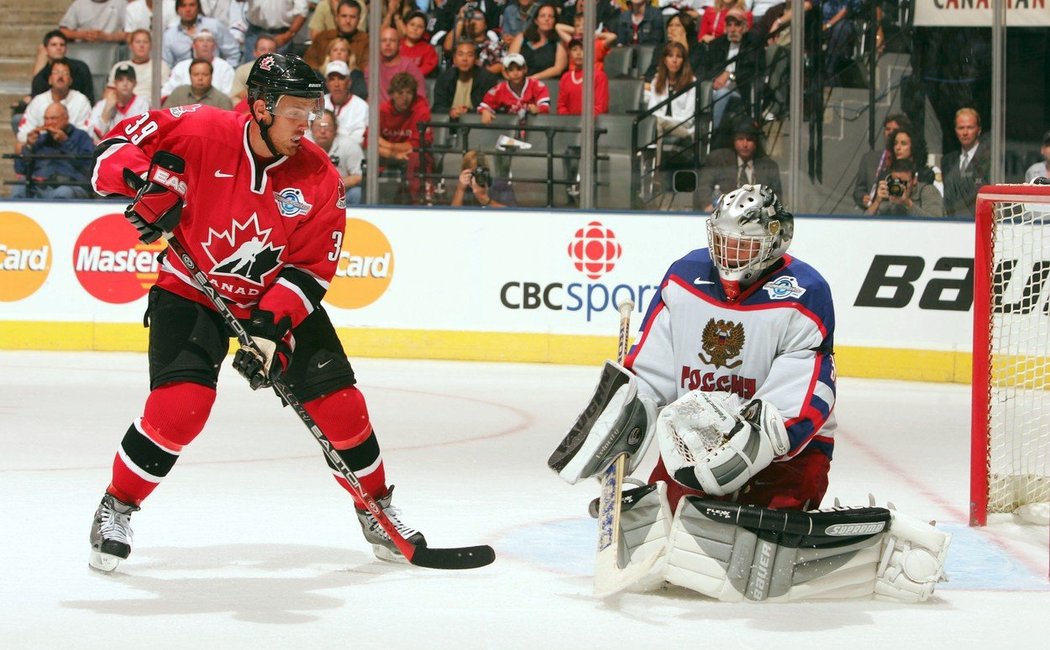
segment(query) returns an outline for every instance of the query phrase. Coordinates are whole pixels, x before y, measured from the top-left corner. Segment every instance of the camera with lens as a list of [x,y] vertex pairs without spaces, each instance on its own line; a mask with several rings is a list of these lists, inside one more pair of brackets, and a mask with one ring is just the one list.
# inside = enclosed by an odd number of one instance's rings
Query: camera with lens
[[328,156],[332,165],[338,168],[340,161],[340,156],[336,155],[331,155],[331,154]]
[[886,177],[887,191],[889,196],[897,198],[904,196],[907,191],[908,185],[908,181],[902,180],[891,175]]
[[488,188],[491,184],[491,172],[487,167],[479,166],[472,171],[472,180],[480,187]]

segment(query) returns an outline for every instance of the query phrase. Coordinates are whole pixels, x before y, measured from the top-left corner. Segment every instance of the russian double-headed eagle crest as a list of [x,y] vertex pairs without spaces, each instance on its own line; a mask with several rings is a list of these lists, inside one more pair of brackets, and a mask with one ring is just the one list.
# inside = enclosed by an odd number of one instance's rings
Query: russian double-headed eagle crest
[[701,349],[710,356],[706,359],[703,353],[698,354],[699,359],[704,363],[718,367],[734,368],[742,364],[742,360],[731,362],[728,360],[739,355],[745,342],[745,334],[743,324],[711,318],[703,330],[701,337]]

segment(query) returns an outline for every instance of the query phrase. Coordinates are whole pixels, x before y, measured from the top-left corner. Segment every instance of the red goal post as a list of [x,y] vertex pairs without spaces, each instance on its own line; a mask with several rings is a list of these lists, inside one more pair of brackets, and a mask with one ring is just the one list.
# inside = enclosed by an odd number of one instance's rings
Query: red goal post
[[989,513],[1043,507],[1035,504],[1050,501],[1050,310],[1050,185],[997,185],[982,187],[977,199],[975,232],[970,525],[985,526]]

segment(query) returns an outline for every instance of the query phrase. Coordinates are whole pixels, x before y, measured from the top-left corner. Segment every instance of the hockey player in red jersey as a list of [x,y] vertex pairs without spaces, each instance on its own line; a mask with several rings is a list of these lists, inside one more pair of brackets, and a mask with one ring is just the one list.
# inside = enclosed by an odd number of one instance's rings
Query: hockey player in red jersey
[[[320,115],[325,82],[298,57],[270,54],[258,58],[247,78],[249,115],[192,105],[144,113],[119,123],[98,146],[92,184],[100,195],[136,197],[127,214],[145,241],[152,241],[172,231],[261,348],[261,355],[243,347],[235,355],[234,366],[255,388],[269,386],[276,373],[299,399],[341,458],[359,479],[364,492],[375,498],[403,536],[415,545],[426,545],[422,535],[397,520],[378,442],[349,362],[321,301],[336,271],[345,224],[344,189],[338,173],[322,150],[304,137],[312,119]],[[111,572],[131,551],[130,517],[172,469],[183,449],[202,431],[215,399],[219,368],[229,349],[230,332],[177,255],[165,255],[148,303],[150,390],[142,415],[127,429],[113,462],[112,477],[92,523],[90,566]],[[381,559],[404,560],[387,534],[354,497],[364,536]],[[186,161],[183,174],[164,168],[155,161],[171,154]],[[125,180],[126,169],[143,179],[133,189]],[[335,479],[349,491],[347,481],[338,473]]]
[[668,581],[723,600],[835,598],[874,595],[908,602],[927,599],[942,576],[949,535],[885,508],[846,508],[814,513],[827,491],[835,428],[836,375],[833,357],[834,315],[830,286],[815,268],[786,253],[794,236],[794,219],[770,187],[745,185],[724,195],[707,223],[708,247],[691,251],[670,266],[643,319],[640,335],[622,366],[608,361],[593,399],[547,463],[568,482],[602,474],[618,455],[627,452],[629,472],[638,468],[650,439],[657,439],[660,455],[645,485],[622,492],[619,525],[628,562],[608,584],[645,589]]

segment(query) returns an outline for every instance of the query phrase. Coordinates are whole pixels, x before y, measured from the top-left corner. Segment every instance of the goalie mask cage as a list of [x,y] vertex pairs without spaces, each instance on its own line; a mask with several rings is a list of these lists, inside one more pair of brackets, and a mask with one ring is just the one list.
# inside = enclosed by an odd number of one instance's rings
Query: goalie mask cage
[[985,526],[989,513],[1012,512],[1027,505],[1050,501],[1050,312],[1050,185],[1000,185],[981,188],[976,205],[976,238],[974,268],[974,302],[970,525]]

